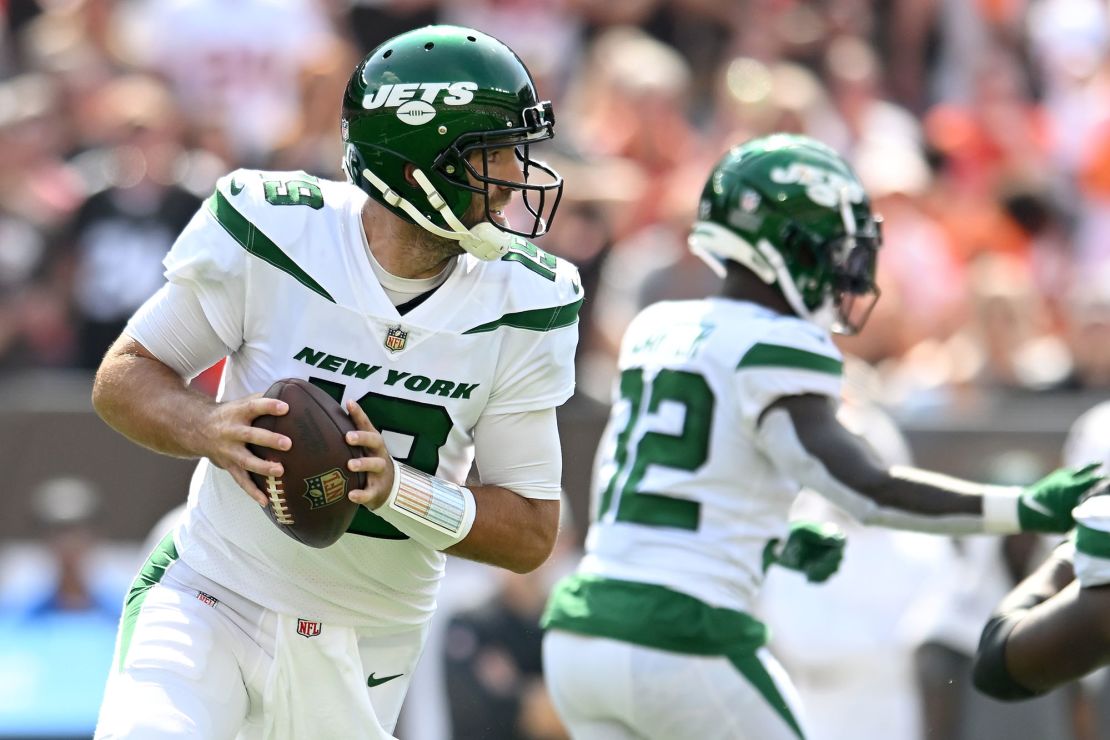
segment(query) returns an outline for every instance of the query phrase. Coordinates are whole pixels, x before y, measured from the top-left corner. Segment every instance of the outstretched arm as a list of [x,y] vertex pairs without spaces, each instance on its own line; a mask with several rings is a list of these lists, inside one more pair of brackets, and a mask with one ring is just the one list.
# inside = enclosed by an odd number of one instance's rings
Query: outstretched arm
[[986,532],[1011,533],[1022,531],[1067,531],[1074,523],[1070,512],[1080,497],[1102,479],[1089,469],[1075,473],[1065,471],[1028,488],[994,486],[976,483],[915,468],[884,465],[873,455],[865,443],[842,426],[835,416],[835,407],[830,397],[817,395],[784,396],[770,405],[760,417],[759,438],[763,450],[784,473],[825,496],[864,523],[929,532],[958,534]]

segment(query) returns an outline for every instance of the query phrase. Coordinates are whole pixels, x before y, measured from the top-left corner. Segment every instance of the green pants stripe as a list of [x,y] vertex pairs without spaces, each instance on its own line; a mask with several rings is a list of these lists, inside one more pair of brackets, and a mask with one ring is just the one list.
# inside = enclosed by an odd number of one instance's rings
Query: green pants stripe
[[117,670],[122,671],[132,635],[143,603],[151,587],[160,582],[170,565],[178,558],[172,532],[167,534],[153,551],[134,580],[125,599],[120,628]]
[[766,700],[794,731],[800,740],[804,740],[804,733],[774,681],[762,662],[754,652],[738,652],[727,655],[730,662],[760,693]]

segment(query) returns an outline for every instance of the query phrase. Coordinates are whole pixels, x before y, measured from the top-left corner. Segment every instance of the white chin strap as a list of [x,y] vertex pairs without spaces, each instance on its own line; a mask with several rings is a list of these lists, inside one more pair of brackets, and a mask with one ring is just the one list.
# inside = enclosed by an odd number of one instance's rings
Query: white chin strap
[[499,229],[489,221],[483,221],[469,229],[461,223],[421,169],[414,169],[413,176],[424,192],[430,205],[443,217],[451,230],[444,229],[429,221],[420,210],[393,190],[369,169],[363,169],[361,174],[379,190],[388,205],[400,208],[420,226],[431,233],[457,241],[464,250],[482,260],[497,260],[506,253],[513,242],[513,236]]

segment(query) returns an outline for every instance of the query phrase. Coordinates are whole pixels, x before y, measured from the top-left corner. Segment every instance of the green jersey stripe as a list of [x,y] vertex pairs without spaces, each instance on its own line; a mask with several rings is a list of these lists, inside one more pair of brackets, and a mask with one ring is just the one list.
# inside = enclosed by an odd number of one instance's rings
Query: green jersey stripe
[[232,238],[250,253],[288,274],[306,287],[333,303],[337,302],[328,292],[290,258],[270,239],[236,210],[217,189],[207,202],[208,208],[218,222]]
[[657,649],[687,654],[729,656],[742,652],[753,653],[768,641],[768,629],[762,622],[743,612],[708,605],[696,598],[658,585],[575,574],[561,580],[553,591],[541,621],[543,627],[614,639]]
[[736,369],[755,367],[782,367],[808,370],[835,375],[842,374],[843,365],[841,361],[828,356],[788,346],[758,343],[751,347],[738,363]]
[[572,325],[577,321],[583,298],[572,303],[558,307],[536,309],[505,314],[498,319],[467,330],[462,334],[473,334],[493,331],[498,328],[504,326],[534,331],[548,331]]
[[1102,558],[1110,559],[1110,532],[1100,530],[1088,527],[1081,523],[1077,523],[1075,541],[1076,550],[1087,555]]
[[160,582],[170,565],[178,558],[172,532],[167,534],[153,551],[134,580],[124,602],[124,610],[120,627],[117,670],[122,671],[132,635],[143,603],[151,587]]

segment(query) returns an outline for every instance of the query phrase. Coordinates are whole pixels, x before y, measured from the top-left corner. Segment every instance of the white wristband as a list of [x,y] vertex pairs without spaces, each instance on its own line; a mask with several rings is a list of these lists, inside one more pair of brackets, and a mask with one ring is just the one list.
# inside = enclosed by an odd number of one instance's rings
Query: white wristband
[[982,510],[983,518],[983,532],[989,534],[1013,534],[1021,531],[1018,509],[1023,488],[1018,487],[989,486],[983,492]]
[[469,489],[430,475],[394,460],[395,473],[393,486],[385,503],[372,511],[413,539],[436,550],[443,550],[463,540],[469,532],[475,519],[476,505],[473,493]]

